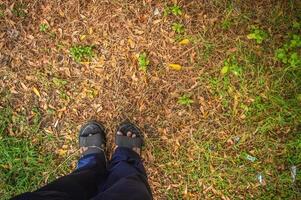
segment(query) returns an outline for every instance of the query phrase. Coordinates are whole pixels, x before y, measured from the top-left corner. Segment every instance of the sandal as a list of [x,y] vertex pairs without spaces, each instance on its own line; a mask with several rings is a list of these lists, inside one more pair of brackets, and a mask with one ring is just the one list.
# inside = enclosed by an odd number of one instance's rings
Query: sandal
[[89,121],[91,122],[87,122],[80,130],[79,135],[79,145],[81,149],[81,147],[85,147],[89,148],[87,150],[83,152],[81,156],[83,156],[94,153],[104,153],[104,150],[106,145],[105,128],[100,124],[95,121]]
[[[138,127],[132,123],[130,122],[124,122],[120,124],[117,129],[115,139],[115,144],[119,147],[124,147],[132,149],[134,148],[138,148],[142,149],[142,147],[144,144],[142,133]],[[133,136],[135,133],[136,137],[128,137],[127,134],[126,136],[127,132],[131,132]],[[117,132],[120,132],[124,135],[118,135]]]

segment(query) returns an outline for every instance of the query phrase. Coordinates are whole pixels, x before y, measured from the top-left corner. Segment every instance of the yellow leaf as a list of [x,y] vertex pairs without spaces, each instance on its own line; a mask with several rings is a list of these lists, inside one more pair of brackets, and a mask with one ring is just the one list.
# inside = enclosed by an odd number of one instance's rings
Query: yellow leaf
[[178,71],[182,69],[182,66],[178,64],[169,64],[169,67],[174,70],[177,70]]
[[186,45],[190,42],[189,39],[183,39],[183,40],[179,42],[179,44],[184,45]]
[[62,17],[66,16],[65,15],[63,11],[61,10],[59,10],[59,15]]
[[128,38],[128,42],[130,46],[131,49],[132,47],[132,50],[135,46],[135,44],[133,40],[129,39]]
[[221,70],[221,74],[223,74],[223,75],[227,73],[228,73],[229,70],[229,66],[225,65],[227,66],[224,66]]
[[91,26],[88,31],[88,32],[91,36],[93,32],[93,28]]
[[35,94],[39,97],[41,97],[41,96],[38,90],[34,87],[32,88],[34,89],[32,89]]
[[80,40],[84,40],[86,37],[86,35],[80,35]]
[[64,156],[67,152],[67,150],[61,149],[60,148],[57,152],[60,156]]

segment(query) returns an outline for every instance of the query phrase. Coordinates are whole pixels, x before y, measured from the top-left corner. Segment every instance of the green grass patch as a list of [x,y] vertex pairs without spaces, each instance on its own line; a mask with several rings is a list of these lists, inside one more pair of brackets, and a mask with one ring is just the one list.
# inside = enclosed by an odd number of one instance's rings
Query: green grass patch
[[70,51],[70,55],[73,59],[75,61],[79,63],[80,62],[90,61],[95,55],[94,51],[93,50],[93,46],[86,46],[80,45],[76,45],[72,47],[71,47],[69,51]]
[[[45,155],[40,153],[38,148],[28,139],[19,138],[11,136],[8,136],[7,131],[8,127],[13,121],[13,116],[12,111],[9,107],[5,107],[0,109],[0,149],[1,153],[0,162],[0,194],[3,199],[7,199],[17,194],[33,190],[40,186],[45,180],[48,176],[46,175],[53,169],[54,165],[53,156],[50,154]],[[32,127],[32,134],[36,134],[36,127]],[[38,118],[33,119],[35,124],[39,122],[34,121],[39,120]]]

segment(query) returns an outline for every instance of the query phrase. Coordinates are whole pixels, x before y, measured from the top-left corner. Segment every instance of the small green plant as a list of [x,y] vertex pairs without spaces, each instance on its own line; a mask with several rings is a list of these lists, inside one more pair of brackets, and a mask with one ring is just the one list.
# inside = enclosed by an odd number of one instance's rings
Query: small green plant
[[184,33],[184,25],[180,23],[173,23],[172,26],[172,30],[176,32],[178,34]]
[[294,21],[292,27],[294,28],[292,29],[300,30],[301,28],[301,23],[296,21]]
[[185,94],[181,96],[178,98],[178,103],[181,105],[189,106],[190,105],[194,102],[191,98],[190,95],[187,95]]
[[164,16],[166,16],[170,14],[172,14],[176,16],[182,15],[182,11],[181,7],[177,5],[173,5],[173,6],[166,7],[164,10]]
[[291,67],[296,68],[296,67],[301,65],[301,59],[299,54],[298,53],[299,48],[300,50],[301,44],[301,38],[299,35],[293,34],[290,40],[286,43],[280,48],[276,50],[275,55],[276,59],[285,64],[287,64]]
[[143,71],[146,71],[149,65],[149,60],[146,53],[144,52],[142,53],[140,53],[138,57],[138,61],[139,69]]
[[49,28],[49,26],[47,24],[43,23],[41,24],[40,24],[39,28],[40,32],[41,32],[45,33]]
[[5,4],[0,4],[0,18],[4,17]]
[[221,74],[224,75],[229,73],[230,72],[236,76],[240,76],[242,73],[242,68],[239,64],[235,57],[232,57],[230,58],[225,61],[224,60],[224,65],[221,70]]
[[94,57],[93,47],[91,46],[87,46],[77,45],[70,48],[70,54],[73,59],[77,62],[79,62],[88,61]]
[[54,84],[57,88],[61,88],[65,86],[68,82],[66,80],[54,77],[53,78],[52,80]]
[[252,29],[251,33],[247,35],[247,38],[251,40],[255,40],[257,44],[261,44],[266,38],[267,40],[268,35],[265,31],[255,27],[252,27]]
[[21,3],[16,3],[13,8],[12,11],[12,12],[15,16],[23,18],[26,17],[26,8],[27,6],[25,4]]

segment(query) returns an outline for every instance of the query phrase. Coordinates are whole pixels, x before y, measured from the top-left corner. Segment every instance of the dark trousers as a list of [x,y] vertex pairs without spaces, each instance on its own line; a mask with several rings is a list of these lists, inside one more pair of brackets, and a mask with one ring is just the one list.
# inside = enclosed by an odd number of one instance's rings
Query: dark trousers
[[90,199],[97,200],[104,200],[108,199],[113,200],[127,199],[136,200],[134,199],[145,200],[152,199],[151,191],[147,181],[147,176],[143,165],[139,155],[130,149],[121,147],[116,149],[107,167],[106,164],[104,153],[90,154],[83,157],[78,161],[78,165],[76,170],[70,174],[60,178],[41,188],[33,192],[25,193],[11,199],[14,200],[41,200],[39,199],[48,200],[86,200]]

